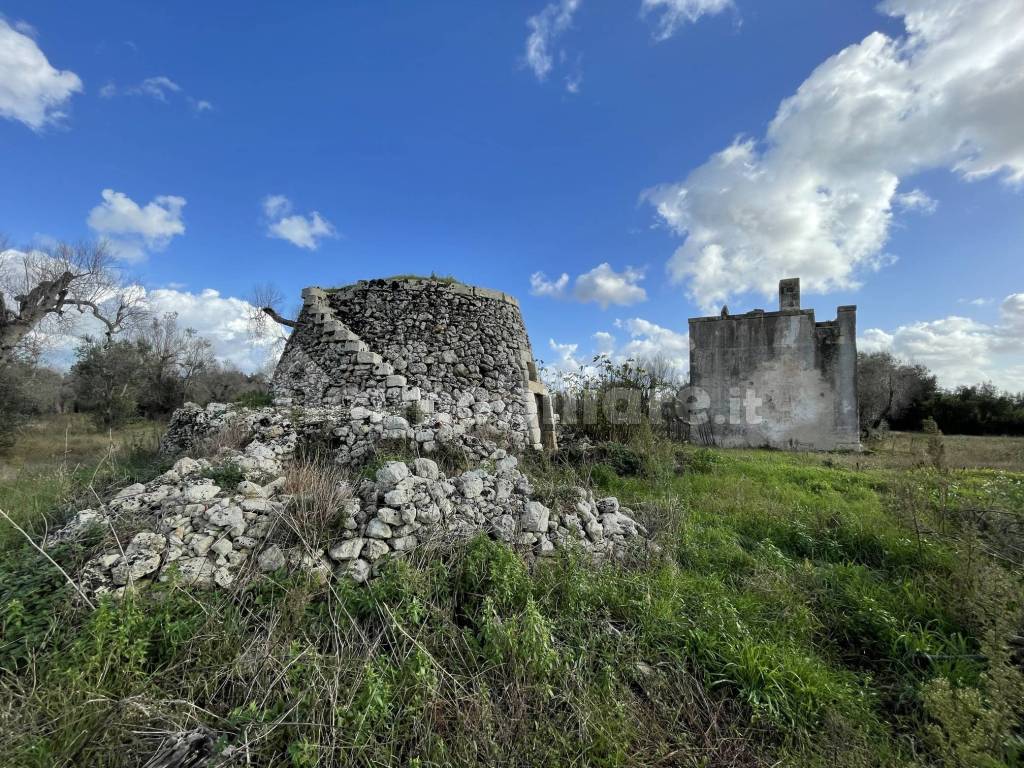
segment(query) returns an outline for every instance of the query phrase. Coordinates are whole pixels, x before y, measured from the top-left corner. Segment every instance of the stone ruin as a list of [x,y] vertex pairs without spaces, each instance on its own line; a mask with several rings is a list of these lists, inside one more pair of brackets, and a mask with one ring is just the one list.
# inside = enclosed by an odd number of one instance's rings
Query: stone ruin
[[694,399],[690,435],[691,441],[724,447],[765,447],[793,450],[860,450],[857,391],[856,306],[839,306],[836,319],[816,323],[814,309],[801,309],[799,278],[781,280],[779,287],[779,311],[768,312],[758,308],[744,314],[730,315],[724,307],[721,315],[689,319],[690,359],[690,382]]
[[556,442],[551,399],[540,380],[517,300],[507,294],[447,280],[412,278],[363,281],[337,289],[306,288],[303,292],[303,308],[273,377],[272,388],[278,405],[333,405],[424,416],[445,415],[442,423],[467,430],[482,428],[503,435],[515,450],[529,448],[555,450]]
[[[65,540],[97,525],[115,534],[82,571],[79,581],[86,594],[120,593],[172,578],[182,585],[227,587],[280,568],[300,569],[325,580],[335,576],[367,581],[390,559],[483,533],[517,548],[529,559],[546,557],[565,547],[578,548],[598,559],[622,556],[651,547],[646,531],[614,497],[597,498],[585,487],[542,500],[519,465],[523,452],[556,445],[548,396],[539,381],[517,302],[507,295],[442,280],[400,279],[364,282],[338,290],[305,289],[303,309],[273,377],[274,407],[187,404],[173,415],[160,449],[171,458],[190,452],[207,458],[179,457],[172,468],[149,483],[132,485],[94,507],[80,511],[50,542]],[[331,540],[319,550],[288,534],[301,490],[288,480],[290,471],[312,450],[347,472]],[[447,477],[441,468],[454,454],[462,467]],[[379,456],[398,450],[413,458],[381,462]],[[226,484],[233,473],[245,479]]]

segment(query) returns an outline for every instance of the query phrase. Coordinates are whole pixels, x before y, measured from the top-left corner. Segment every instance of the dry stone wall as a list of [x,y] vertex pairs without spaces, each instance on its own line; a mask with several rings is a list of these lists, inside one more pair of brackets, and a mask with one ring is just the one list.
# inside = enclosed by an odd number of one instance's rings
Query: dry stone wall
[[[310,549],[301,542],[288,543],[295,503],[287,478],[298,448],[309,435],[353,429],[349,414],[343,407],[238,409],[216,404],[201,409],[193,405],[176,413],[163,445],[166,451],[194,448],[226,433],[236,438],[234,447],[222,446],[212,460],[183,457],[155,480],[126,487],[102,504],[80,511],[50,541],[66,540],[95,525],[118,536],[88,562],[78,580],[89,594],[120,593],[170,578],[185,586],[226,588],[264,573],[282,568],[300,569],[325,579],[335,576],[364,581],[375,575],[390,558],[402,557],[419,548],[484,534],[517,547],[530,558],[551,556],[559,547],[576,547],[602,558],[648,547],[645,529],[612,497],[597,499],[586,488],[573,488],[572,497],[551,508],[537,498],[516,457],[491,442],[468,440],[478,466],[447,478],[435,461],[425,457],[385,463],[368,479],[354,473],[339,487],[336,535],[323,549]],[[225,468],[236,468],[245,479],[224,484]]]
[[307,288],[303,292],[303,308],[275,372],[272,386],[278,405],[333,405],[379,411],[409,419],[444,413],[449,426],[503,434],[513,449],[555,447],[550,398],[538,378],[527,333],[516,300],[506,294],[460,283],[430,279],[408,278],[364,281],[338,289]]

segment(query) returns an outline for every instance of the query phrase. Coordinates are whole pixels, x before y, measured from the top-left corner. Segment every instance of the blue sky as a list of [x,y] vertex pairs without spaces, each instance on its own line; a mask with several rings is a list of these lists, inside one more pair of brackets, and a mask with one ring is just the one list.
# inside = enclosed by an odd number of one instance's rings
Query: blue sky
[[176,3],[99,2],[71,11],[66,3],[35,0],[0,4],[0,123],[0,231],[23,248],[57,239],[107,237],[155,303],[215,339],[220,356],[249,368],[260,362],[239,321],[254,283],[271,282],[296,301],[301,288],[406,272],[449,274],[519,296],[538,358],[568,366],[604,349],[618,356],[662,352],[686,362],[686,317],[713,312],[725,301],[733,312],[774,305],[771,289],[780,277],[802,276],[805,304],[830,319],[837,304],[858,304],[862,348],[888,348],[932,366],[947,385],[982,379],[1024,390],[1024,42],[1011,21],[1024,21],[1022,0],[891,0],[881,8],[870,2],[711,0],[287,4],[266,2]]

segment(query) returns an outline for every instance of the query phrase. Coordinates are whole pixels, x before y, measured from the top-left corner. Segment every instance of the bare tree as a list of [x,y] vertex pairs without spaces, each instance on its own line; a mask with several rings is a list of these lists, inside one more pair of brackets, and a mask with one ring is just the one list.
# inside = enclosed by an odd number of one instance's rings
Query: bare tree
[[104,334],[108,342],[117,333],[137,323],[144,315],[141,288],[125,282],[114,268],[112,256],[104,243],[59,244],[53,248],[17,250],[6,248],[6,242],[0,242],[0,365],[6,365],[33,332],[51,323],[55,332],[68,332],[74,316],[68,314],[71,309],[82,315],[89,314],[105,326]]
[[292,328],[298,328],[300,324],[295,320],[289,319],[281,315],[278,309],[283,301],[283,295],[277,287],[265,282],[254,287],[250,302],[253,307],[250,318],[250,328],[254,335],[263,336],[267,334],[266,320],[270,319],[279,324]]

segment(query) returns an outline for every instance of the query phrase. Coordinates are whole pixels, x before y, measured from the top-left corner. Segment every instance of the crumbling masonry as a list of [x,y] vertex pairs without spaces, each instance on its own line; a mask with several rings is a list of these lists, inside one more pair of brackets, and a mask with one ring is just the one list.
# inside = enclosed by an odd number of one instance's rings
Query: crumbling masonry
[[813,309],[801,309],[799,278],[779,282],[779,310],[771,313],[758,309],[739,315],[729,315],[725,308],[720,316],[689,319],[690,373],[693,396],[691,419],[691,440],[724,447],[766,447],[795,450],[856,450],[860,449],[857,398],[856,306],[839,306],[836,320],[816,322]]
[[447,280],[420,278],[366,280],[338,289],[305,288],[303,308],[274,374],[273,391],[278,405],[337,405],[403,415],[412,412],[422,415],[444,414],[455,431],[486,430],[506,436],[512,448],[556,448],[550,396],[540,380],[517,300],[504,293]]

